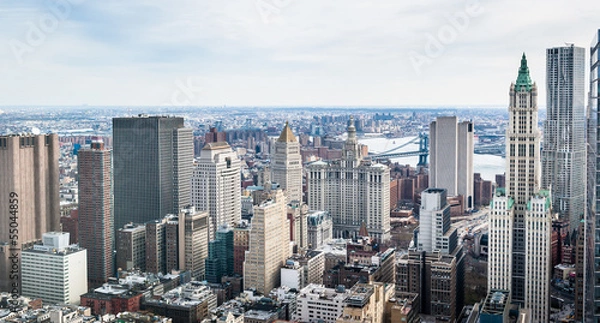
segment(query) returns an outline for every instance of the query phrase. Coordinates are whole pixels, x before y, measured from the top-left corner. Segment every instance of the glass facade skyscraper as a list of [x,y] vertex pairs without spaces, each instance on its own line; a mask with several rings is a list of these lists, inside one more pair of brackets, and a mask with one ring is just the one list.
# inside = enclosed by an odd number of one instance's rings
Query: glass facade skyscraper
[[144,223],[162,218],[168,214],[179,214],[180,210],[191,204],[191,178],[193,167],[193,138],[191,128],[185,128],[183,117],[154,116],[140,115],[136,117],[113,118],[114,209],[115,231],[130,222],[137,223]]
[[[600,115],[597,110],[600,105],[600,61],[599,57],[600,45],[600,30],[597,30],[593,39],[590,52],[590,84],[588,112],[591,120],[596,117],[595,123],[588,124],[588,147],[593,147],[594,150],[588,152],[588,158],[592,161],[595,167],[591,167],[588,179],[588,187],[596,188],[588,194],[589,224],[585,227],[590,230],[586,233],[586,242],[588,249],[585,268],[589,270],[593,269],[593,273],[586,274],[586,285],[584,290],[588,293],[593,293],[593,295],[587,295],[586,300],[593,300],[593,304],[590,302],[584,302],[584,311],[586,318],[590,318],[593,314],[593,322],[600,322],[600,215],[599,194],[600,186],[597,179],[600,174],[600,166],[597,159],[598,145],[598,130],[597,125],[600,124]],[[593,242],[594,246],[590,246]]]
[[586,186],[581,184],[585,182],[585,163],[586,159],[585,132],[583,125],[585,121],[585,48],[570,46],[551,48],[547,49],[546,62],[547,115],[544,125],[544,136],[542,154],[542,180],[541,187],[551,190],[553,212],[558,213],[561,220],[568,222],[570,232],[576,231],[585,211],[585,196]]

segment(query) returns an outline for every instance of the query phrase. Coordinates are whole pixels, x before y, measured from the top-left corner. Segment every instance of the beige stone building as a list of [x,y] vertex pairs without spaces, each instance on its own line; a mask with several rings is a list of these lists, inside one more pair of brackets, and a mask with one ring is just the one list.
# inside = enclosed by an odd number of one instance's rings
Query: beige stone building
[[373,283],[369,284],[357,283],[350,291],[344,302],[344,307],[342,315],[336,321],[336,323],[383,323],[384,319],[385,305],[393,294],[394,289],[392,284],[387,290],[384,283]]
[[297,139],[292,132],[287,122],[280,136],[275,143],[275,152],[273,156],[272,167],[272,180],[280,185],[287,193],[287,202],[297,201],[302,203],[302,160],[300,152],[300,145]]
[[287,219],[286,204],[286,197],[282,190],[279,189],[274,191],[264,191],[271,195],[260,204],[254,207],[254,215],[252,221],[252,227],[250,231],[249,249],[246,253],[244,265],[244,289],[255,289],[257,292],[265,294],[270,292],[274,288],[280,286],[280,268],[283,266],[290,255],[289,224]]

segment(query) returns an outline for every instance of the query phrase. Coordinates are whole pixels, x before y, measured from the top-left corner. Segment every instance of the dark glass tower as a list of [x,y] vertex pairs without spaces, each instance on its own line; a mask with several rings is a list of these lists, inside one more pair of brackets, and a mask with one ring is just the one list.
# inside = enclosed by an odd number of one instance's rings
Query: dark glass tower
[[191,178],[193,163],[193,143],[192,130],[184,127],[184,120],[180,117],[154,116],[140,115],[136,117],[113,118],[114,207],[115,231],[130,222],[143,223],[162,218],[168,214],[178,214],[181,208],[188,206],[191,202]]
[[209,254],[206,260],[206,281],[213,283],[220,283],[223,276],[228,276],[233,275],[234,270],[233,243],[234,241],[232,228],[225,226],[219,228],[216,232],[216,239],[209,242]]

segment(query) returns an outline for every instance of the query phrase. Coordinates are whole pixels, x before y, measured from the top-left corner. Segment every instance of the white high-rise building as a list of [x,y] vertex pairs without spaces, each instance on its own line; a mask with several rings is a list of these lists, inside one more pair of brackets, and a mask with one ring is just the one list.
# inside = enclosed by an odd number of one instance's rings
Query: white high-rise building
[[22,252],[22,294],[29,297],[42,299],[45,303],[56,304],[80,304],[80,295],[87,293],[87,251],[76,245],[69,245],[69,233],[61,232],[44,233],[42,239],[43,245],[34,245],[33,248]]
[[342,160],[332,161],[317,161],[307,165],[308,203],[310,209],[328,211],[331,215],[333,222],[334,238],[340,237],[347,238],[358,236],[361,225],[365,223],[369,236],[380,241],[387,241],[390,237],[390,172],[387,166],[374,162],[363,160],[357,137],[353,117],[351,117],[348,128],[348,138],[344,146]]
[[546,190],[540,190],[540,133],[538,129],[537,85],[531,81],[525,55],[523,55],[517,81],[510,86],[509,125],[506,134],[506,157],[507,166],[506,188],[497,190],[491,206],[488,270],[488,292],[493,289],[501,289],[510,290],[512,300],[523,305],[531,314],[532,322],[548,322],[550,306],[551,252],[551,239],[552,224],[550,192]]
[[254,207],[254,214],[252,220],[252,227],[250,231],[249,242],[249,250],[246,251],[244,265],[244,289],[254,288],[257,292],[265,294],[269,293],[272,289],[280,286],[280,269],[286,262],[291,253],[290,251],[291,247],[289,236],[289,223],[287,217],[285,195],[281,189],[273,191],[266,191],[264,192],[271,195],[259,205]]
[[273,159],[271,168],[272,172],[272,181],[279,184],[281,188],[287,191],[287,202],[295,201],[302,202],[302,160],[300,152],[300,145],[297,139],[292,132],[287,121],[280,136],[275,143],[275,151],[273,155]]
[[553,208],[563,220],[570,223],[570,233],[577,229],[584,214],[585,208],[586,185],[582,185],[585,181],[586,166],[585,117],[585,48],[570,46],[547,49],[546,87],[547,91],[547,115],[544,124],[544,136],[542,154],[542,187],[550,189]]
[[203,148],[195,166],[192,179],[192,202],[197,210],[207,210],[209,213],[209,240],[214,240],[216,229],[222,224],[226,223],[232,226],[241,219],[241,186],[240,161],[237,152],[233,151],[229,145],[224,141],[207,143]]
[[420,251],[424,251],[428,252],[439,251],[443,254],[451,254],[456,249],[458,238],[456,228],[451,226],[450,211],[450,205],[447,201],[446,197],[447,193],[446,189],[433,188],[429,188],[421,193],[420,222],[418,230],[418,236],[416,248]]
[[474,181],[473,174],[474,136],[472,121],[464,121],[459,123],[456,116],[448,116],[446,117],[439,117],[430,124],[430,156],[429,179],[429,187],[446,189],[449,196],[456,196],[461,195],[463,198],[463,208],[468,211],[474,207],[473,192]]

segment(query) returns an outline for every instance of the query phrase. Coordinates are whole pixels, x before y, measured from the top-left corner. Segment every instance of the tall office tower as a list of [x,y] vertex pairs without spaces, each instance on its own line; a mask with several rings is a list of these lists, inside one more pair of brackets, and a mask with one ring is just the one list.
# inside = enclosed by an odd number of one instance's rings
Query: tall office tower
[[145,236],[146,270],[152,273],[168,273],[174,270],[187,270],[191,271],[192,278],[203,281],[205,273],[205,260],[208,255],[208,212],[204,211],[196,211],[194,207],[190,206],[181,210],[179,215],[170,214],[162,219],[148,222],[145,226],[146,228]]
[[191,128],[184,128],[184,119],[179,117],[155,116],[139,115],[138,117],[114,118],[113,125],[114,213],[116,231],[129,222],[138,223],[144,223],[162,218],[168,214],[178,214],[180,209],[188,206],[191,202],[191,179],[193,167],[193,137]]
[[[58,166],[59,152],[58,135],[44,135],[0,136],[0,208],[4,214],[0,217],[0,290],[11,291],[13,281],[10,276],[13,270],[11,256],[14,247],[19,250],[30,245],[42,238],[43,233],[53,231],[60,231],[59,164]],[[17,275],[20,269],[16,268]],[[13,230],[18,229],[18,234]]]
[[294,253],[299,253],[303,254],[308,248],[307,243],[307,220],[308,208],[307,204],[296,201],[291,201],[287,206],[287,217],[289,221],[290,229],[289,236],[290,234],[290,240],[294,246]]
[[234,273],[237,275],[243,276],[244,272],[243,268],[247,251],[249,250],[250,238],[250,234],[251,226],[247,221],[243,220],[237,223],[233,229],[234,235]]
[[430,124],[430,155],[429,180],[429,187],[442,188],[446,189],[450,196],[462,195],[463,199],[463,208],[468,211],[474,207],[473,194],[474,176],[473,169],[474,141],[473,122],[469,121],[464,121],[459,123],[457,117],[453,116],[447,117],[439,117]]
[[146,251],[146,227],[143,225],[137,225],[129,224],[118,230],[116,242],[117,244],[117,255],[116,260],[117,270],[127,270],[138,269],[145,273],[146,269]]
[[420,224],[416,231],[417,240],[415,245],[417,250],[429,252],[436,251],[440,251],[444,254],[449,254],[453,252],[457,246],[458,241],[457,228],[451,226],[450,211],[450,205],[447,201],[446,196],[447,192],[446,189],[429,188],[421,193]]
[[[585,288],[583,288],[591,294],[586,296],[586,300],[593,300],[593,302],[586,302],[584,311],[586,318],[593,316],[595,322],[600,322],[600,253],[596,250],[600,250],[600,210],[596,206],[600,197],[596,194],[591,194],[588,205],[591,205],[590,210],[586,233],[586,241],[587,247],[585,268],[590,271],[586,273]],[[598,149],[599,148],[596,135],[599,129],[597,128],[600,123],[600,116],[599,112],[600,104],[600,30],[597,30],[592,41],[590,52],[590,81],[589,104],[590,119],[596,121],[590,125],[595,127],[590,132],[589,141],[593,148],[589,157],[594,162],[589,167],[592,173],[588,177],[588,185],[592,187],[591,191],[595,193],[600,187],[600,183],[596,179],[600,174],[600,166],[597,160]]]
[[285,263],[290,254],[289,225],[286,214],[286,202],[285,195],[281,189],[270,192],[272,196],[254,208],[254,215],[252,221],[252,227],[250,231],[249,249],[246,253],[244,265],[244,289],[254,288],[257,292],[265,294],[269,292],[274,288],[280,286],[280,269]]
[[415,231],[414,249],[410,250],[408,254],[403,256],[397,264],[397,294],[416,293],[420,295],[421,302],[420,307],[421,313],[434,316],[438,319],[444,321],[453,321],[461,311],[464,301],[464,255],[458,241],[457,229],[451,225],[450,216],[450,206],[447,200],[447,189],[429,188],[421,193],[420,225]]
[[357,236],[362,223],[366,224],[369,236],[379,241],[387,241],[390,237],[390,172],[387,166],[373,162],[363,160],[356,133],[353,116],[351,117],[348,128],[348,136],[343,149],[343,160],[329,162],[319,161],[307,165],[308,203],[310,209],[329,211],[333,221],[334,238],[341,237],[348,238]]
[[114,224],[113,219],[111,150],[105,149],[103,141],[95,140],[91,144],[90,149],[80,149],[78,153],[79,195],[79,207],[78,214],[79,236],[78,240],[81,247],[87,249],[88,273],[88,286],[93,287],[99,287],[113,275]]
[[193,206],[180,210],[179,217],[179,229],[180,235],[178,253],[179,251],[179,259],[180,269],[191,271],[192,278],[199,280],[203,280],[205,276],[205,260],[208,255],[208,246],[209,216],[207,211],[198,211]]
[[205,261],[206,271],[206,281],[213,283],[221,283],[221,278],[224,276],[232,276],[234,273],[234,233],[232,228],[227,225],[223,225],[216,231],[216,239],[209,242],[209,254]]
[[[215,232],[220,225],[225,223],[231,226],[241,219],[241,184],[240,161],[238,156],[225,141],[210,142],[205,144],[194,168],[192,180],[192,202],[196,209],[208,211],[210,219],[209,228],[209,240],[214,240],[215,236]],[[216,141],[223,136],[214,135]]]
[[166,261],[165,257],[166,239],[165,232],[168,218],[164,218],[148,222],[145,226],[146,230],[145,247],[146,261],[145,259],[146,271],[150,273],[166,273]]
[[81,248],[77,245],[69,245],[69,233],[59,232],[43,233],[42,245],[36,244],[30,249],[22,251],[22,295],[41,299],[46,303],[55,304],[72,304],[79,305],[80,295],[87,292],[87,269],[86,250]]
[[408,294],[420,294],[420,313],[435,316],[438,322],[453,322],[459,316],[464,304],[464,255],[460,246],[451,254],[443,254],[438,251],[429,252],[412,250],[407,254],[402,255],[396,264],[396,296],[402,297]]
[[586,161],[585,126],[585,106],[584,102],[585,94],[585,48],[570,46],[547,49],[546,83],[547,95],[547,115],[544,124],[544,136],[541,159],[542,165],[542,176],[541,187],[551,189],[553,211],[558,213],[560,219],[570,223],[570,233],[579,228],[579,221],[583,218],[585,207],[586,186],[581,184],[585,182]]
[[585,260],[585,237],[584,233],[586,221],[581,219],[579,227],[574,232],[574,240],[576,241],[575,248],[575,279],[574,294],[575,320],[578,322],[582,322],[584,318],[584,314],[585,290],[584,291],[585,283],[585,275],[586,271],[584,270]]
[[161,272],[165,273],[169,273],[173,270],[179,270],[182,264],[180,261],[180,255],[182,255],[180,248],[180,240],[182,237],[180,230],[180,226],[181,222],[178,216],[168,215],[167,218],[166,224],[164,228],[165,245],[163,251],[164,249],[165,268]]
[[488,292],[493,289],[510,290],[512,301],[523,305],[531,314],[533,322],[547,322],[549,318],[549,284],[551,277],[551,237],[552,225],[550,192],[540,189],[540,133],[537,127],[537,85],[531,81],[526,59],[523,53],[517,80],[510,88],[509,125],[506,134],[507,169],[506,174],[506,190],[498,189],[494,195],[490,219],[490,228],[488,274]]
[[271,168],[272,172],[272,180],[280,185],[281,188],[287,191],[287,202],[295,201],[302,202],[302,158],[300,152],[300,145],[297,139],[292,132],[287,121],[275,145],[275,151]]

